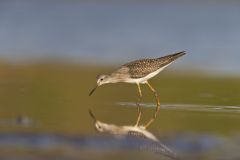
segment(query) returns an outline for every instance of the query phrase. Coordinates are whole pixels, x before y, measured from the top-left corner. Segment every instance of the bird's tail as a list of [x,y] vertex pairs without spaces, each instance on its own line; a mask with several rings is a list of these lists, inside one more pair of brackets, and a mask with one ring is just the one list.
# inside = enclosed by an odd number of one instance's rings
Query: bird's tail
[[165,145],[159,141],[157,142],[153,141],[155,142],[147,140],[146,143],[141,145],[140,148],[145,151],[149,151],[165,156],[173,160],[180,160],[181,158],[173,151]]
[[158,146],[156,150],[154,151],[157,153],[159,153],[174,160],[180,160],[180,157],[173,151],[165,145],[163,143],[159,142],[158,141],[157,146]]
[[186,51],[183,51],[179,52],[172,54],[162,57],[161,57],[157,59],[165,60],[169,62],[171,62],[182,56],[186,54]]

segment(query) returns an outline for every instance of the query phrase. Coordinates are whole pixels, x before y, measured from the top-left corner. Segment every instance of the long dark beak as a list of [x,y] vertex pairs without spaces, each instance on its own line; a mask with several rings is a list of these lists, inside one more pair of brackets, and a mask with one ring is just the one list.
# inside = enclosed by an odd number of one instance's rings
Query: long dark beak
[[94,122],[98,121],[97,120],[96,118],[90,109],[89,108],[89,113],[92,118],[93,118]]
[[96,87],[92,89],[90,93],[89,94],[90,97],[96,89],[97,89],[98,85],[96,85]]

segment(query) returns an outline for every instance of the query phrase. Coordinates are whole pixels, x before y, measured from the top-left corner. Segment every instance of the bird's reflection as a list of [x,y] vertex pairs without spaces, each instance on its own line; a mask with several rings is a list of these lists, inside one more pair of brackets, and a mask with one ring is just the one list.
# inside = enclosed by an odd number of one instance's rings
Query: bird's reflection
[[117,138],[121,138],[121,139],[125,140],[127,146],[144,150],[155,152],[168,157],[172,159],[179,159],[175,152],[174,152],[165,145],[159,141],[157,137],[147,130],[142,126],[137,125],[117,126],[119,125],[105,123],[97,119],[90,109],[89,111],[90,115],[94,121],[94,126],[96,130],[100,133],[108,134]]

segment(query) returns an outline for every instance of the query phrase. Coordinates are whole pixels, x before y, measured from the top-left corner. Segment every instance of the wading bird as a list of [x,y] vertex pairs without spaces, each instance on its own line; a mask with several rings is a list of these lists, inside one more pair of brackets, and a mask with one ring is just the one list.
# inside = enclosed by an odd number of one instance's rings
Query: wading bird
[[130,62],[121,66],[121,67],[109,74],[102,74],[97,76],[97,84],[95,88],[93,88],[89,95],[89,96],[100,86],[104,84],[113,83],[123,82],[128,83],[134,83],[137,85],[138,89],[139,96],[137,105],[138,107],[138,112],[140,113],[139,120],[137,120],[137,124],[139,123],[141,115],[141,111],[139,103],[141,101],[142,95],[140,84],[147,84],[148,86],[154,94],[157,102],[157,105],[156,110],[151,120],[147,123],[145,127],[149,126],[156,118],[158,114],[160,107],[160,102],[159,97],[155,89],[150,85],[148,81],[149,79],[154,77],[155,76],[165,68],[170,65],[173,61],[182,56],[186,54],[184,50],[180,52],[168,55],[163,57],[152,59],[142,59]]

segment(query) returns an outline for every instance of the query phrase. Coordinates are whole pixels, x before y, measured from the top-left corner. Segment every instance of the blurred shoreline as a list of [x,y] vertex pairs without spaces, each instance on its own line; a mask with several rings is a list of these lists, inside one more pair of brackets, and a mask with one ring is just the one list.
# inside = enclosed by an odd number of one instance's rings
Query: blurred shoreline
[[[121,66],[123,64],[116,63],[114,64],[94,62],[91,60],[74,60],[66,58],[43,58],[41,59],[17,60],[13,61],[13,60],[0,59],[0,71],[8,68],[12,68],[18,69],[22,67],[34,67],[39,66],[46,67],[53,67],[53,68],[58,66],[60,68],[69,67],[73,67],[77,68],[81,70],[96,70],[101,71],[110,72],[117,68]],[[165,69],[162,74],[178,75],[180,76],[182,75],[206,77],[218,77],[222,78],[226,77],[233,78],[240,78],[240,76],[239,72],[230,72],[222,71],[211,69],[207,70],[205,69],[201,69],[196,66],[188,64],[189,65],[185,65],[181,64],[180,66],[173,64],[172,65]]]

